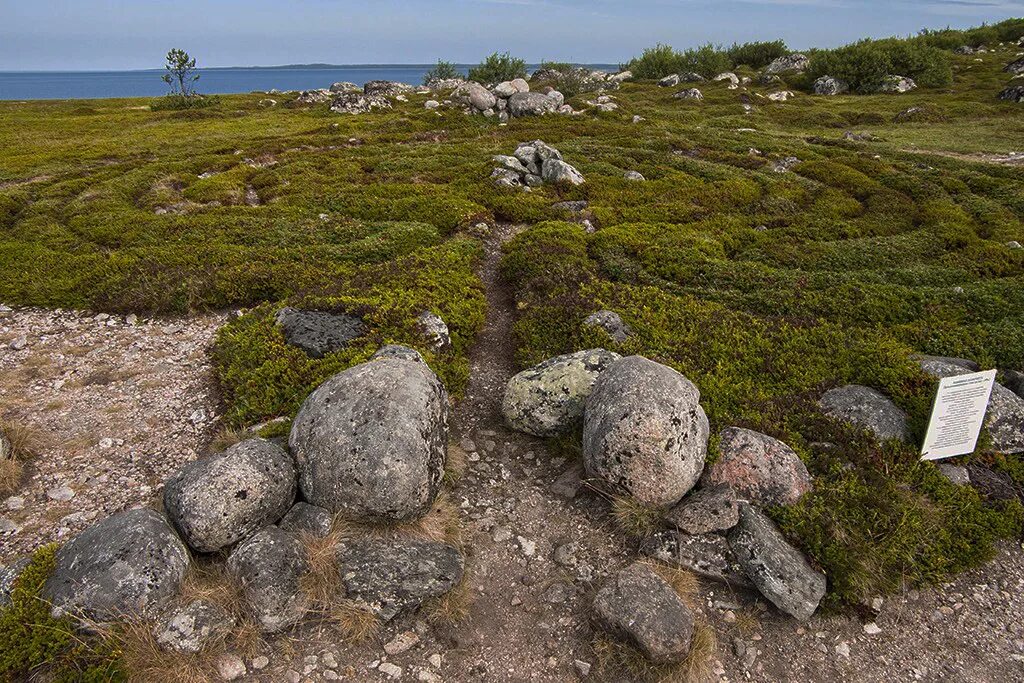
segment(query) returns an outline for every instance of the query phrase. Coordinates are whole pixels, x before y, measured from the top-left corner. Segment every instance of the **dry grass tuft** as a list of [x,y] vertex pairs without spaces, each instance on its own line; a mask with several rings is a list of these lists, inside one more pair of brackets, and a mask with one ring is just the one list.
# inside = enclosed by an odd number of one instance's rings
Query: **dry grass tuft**
[[621,680],[615,677],[624,675],[624,679],[653,683],[702,683],[710,678],[713,662],[717,649],[717,640],[713,629],[702,621],[697,621],[694,626],[691,648],[686,658],[681,662],[669,664],[655,664],[648,660],[641,652],[631,645],[602,634],[595,639],[593,647],[598,669],[612,680]]
[[337,517],[334,522],[333,530],[345,537],[364,536],[388,538],[421,539],[447,543],[461,549],[464,544],[464,534],[457,507],[451,501],[445,493],[441,493],[435,501],[430,511],[419,519],[408,522],[392,524],[372,524],[347,520],[342,517]]
[[305,548],[310,570],[302,577],[300,588],[311,599],[313,612],[329,613],[332,606],[345,592],[336,558],[337,548],[341,535],[341,531],[334,531],[322,538],[310,533],[303,533],[299,536]]
[[329,612],[324,615],[325,620],[338,629],[345,640],[354,643],[360,643],[377,637],[382,627],[382,621],[370,611],[368,607],[350,599],[336,599],[330,606]]
[[683,569],[659,562],[651,561],[647,563],[650,568],[672,587],[677,594],[692,610],[694,606],[694,600],[697,595],[699,587],[698,578],[692,573]]
[[206,565],[194,563],[186,576],[176,602],[180,605],[185,605],[196,600],[202,600],[217,606],[235,618],[236,624],[224,638],[224,642],[229,644],[243,655],[253,655],[265,648],[266,644],[259,626],[246,607],[243,587],[221,564],[210,564]]
[[640,538],[648,538],[661,529],[663,513],[660,509],[652,508],[641,503],[628,496],[615,496],[612,500],[612,516],[619,529],[628,535]]
[[11,448],[10,457],[0,459],[0,496],[6,496],[17,491],[24,475],[24,462],[36,456],[41,450],[43,446],[43,440],[41,432],[22,423],[6,419],[0,419],[0,431],[6,436]]
[[454,487],[461,481],[466,472],[468,459],[465,451],[456,443],[449,444],[445,464],[443,480],[446,485]]
[[453,625],[463,623],[469,619],[475,597],[471,585],[471,577],[468,569],[463,575],[462,580],[452,590],[445,594],[425,601],[421,607],[421,612],[429,622],[434,624]]
[[208,453],[213,454],[220,453],[226,450],[230,447],[244,440],[249,435],[244,431],[225,427],[218,431],[211,441],[208,447]]
[[133,620],[98,629],[100,635],[114,647],[129,681],[133,683],[211,683],[218,680],[214,660],[222,651],[222,646],[216,646],[197,654],[166,651],[159,646],[152,632],[153,625],[145,621]]
[[24,470],[24,465],[20,460],[14,459],[2,459],[0,462],[0,497],[4,497],[17,491],[23,478]]

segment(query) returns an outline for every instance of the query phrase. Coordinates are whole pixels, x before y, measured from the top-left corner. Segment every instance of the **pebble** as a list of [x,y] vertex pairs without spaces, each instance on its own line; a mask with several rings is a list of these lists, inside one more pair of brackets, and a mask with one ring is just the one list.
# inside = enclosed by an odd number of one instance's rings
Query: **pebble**
[[431,666],[435,668],[440,669],[442,662],[442,657],[439,653],[435,653],[430,656],[428,660]]
[[846,658],[850,658],[850,649],[849,644],[845,641],[838,643],[835,648],[836,654],[842,657]]
[[592,665],[588,662],[581,660],[574,660],[574,666],[578,674],[583,678],[587,677],[589,675]]
[[492,533],[492,539],[497,543],[502,543],[506,542],[512,538],[512,531],[506,527],[496,527]]
[[326,652],[320,657],[321,662],[326,668],[331,669],[336,669],[339,665],[335,656],[332,652]]
[[261,670],[269,665],[269,658],[265,656],[261,655],[252,659],[251,665],[254,670]]
[[5,506],[7,510],[15,511],[23,509],[25,506],[25,501],[24,497],[18,496],[10,496],[5,502]]
[[403,668],[389,662],[384,662],[379,665],[378,670],[382,673],[393,679],[398,679],[402,677],[403,673]]
[[222,680],[229,681],[237,680],[246,674],[247,670],[245,665],[241,658],[237,655],[232,653],[225,653],[216,658],[216,667],[218,674]]
[[876,635],[882,632],[882,630],[875,622],[871,622],[863,625],[863,630],[866,634],[871,635]]
[[75,491],[66,486],[61,487],[57,487],[47,490],[46,494],[51,500],[59,502],[65,502],[71,500],[75,495]]
[[524,555],[531,557],[536,553],[536,542],[525,538],[520,535],[517,539]]
[[419,643],[420,639],[418,635],[412,631],[406,631],[396,635],[393,639],[384,645],[384,650],[387,654],[392,656],[403,653],[407,651]]

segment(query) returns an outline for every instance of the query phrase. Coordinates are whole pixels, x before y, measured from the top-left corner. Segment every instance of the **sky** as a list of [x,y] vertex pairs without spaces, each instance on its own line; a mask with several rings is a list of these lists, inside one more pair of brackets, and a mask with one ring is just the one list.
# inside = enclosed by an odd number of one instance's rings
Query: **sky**
[[186,48],[204,66],[248,66],[322,62],[338,64],[385,63],[431,63],[438,59],[473,64],[490,52],[507,50],[533,63],[544,59],[588,63],[620,63],[659,41],[682,49],[707,42],[725,43],[784,38],[793,49],[834,46],[865,37],[908,35],[922,28],[965,27],[1024,15],[1024,0],[354,0],[177,0],[173,2],[76,0],[0,0],[0,70],[107,70],[159,68],[169,47]]

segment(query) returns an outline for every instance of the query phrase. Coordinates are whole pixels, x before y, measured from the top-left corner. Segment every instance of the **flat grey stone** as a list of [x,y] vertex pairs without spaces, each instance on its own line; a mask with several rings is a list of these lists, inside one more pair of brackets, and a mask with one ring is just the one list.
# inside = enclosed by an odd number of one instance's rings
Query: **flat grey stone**
[[301,590],[300,581],[310,569],[305,549],[295,535],[274,527],[267,527],[236,547],[228,559],[226,565],[229,572],[234,575],[241,585],[247,606],[264,633],[278,633],[299,622],[309,608],[309,599]]
[[287,343],[303,350],[311,357],[320,358],[345,348],[351,341],[365,335],[369,330],[360,318],[348,314],[319,311],[307,311],[286,307],[277,312],[276,321],[281,327]]
[[911,439],[907,415],[887,397],[878,390],[855,384],[828,390],[821,398],[819,403],[824,412],[835,419],[847,422],[873,433],[880,442],[892,439],[909,443]]

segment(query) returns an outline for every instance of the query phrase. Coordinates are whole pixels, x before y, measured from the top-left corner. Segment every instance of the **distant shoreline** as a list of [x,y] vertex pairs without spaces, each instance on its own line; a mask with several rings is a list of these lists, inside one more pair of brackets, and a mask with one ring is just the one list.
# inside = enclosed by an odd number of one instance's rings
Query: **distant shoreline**
[[[200,73],[216,71],[272,71],[365,69],[369,70],[382,69],[421,69],[428,70],[437,65],[433,63],[393,63],[337,64],[316,63],[270,66],[231,66],[201,67],[197,69]],[[100,73],[104,74],[115,73],[164,73],[164,68],[150,68],[146,69],[56,69],[0,70],[0,74],[81,74]],[[580,66],[598,68],[619,67],[619,63],[587,63]],[[467,71],[477,65],[472,63],[455,63],[455,67],[460,70]],[[540,66],[540,63],[528,64],[528,68],[532,70]]]

